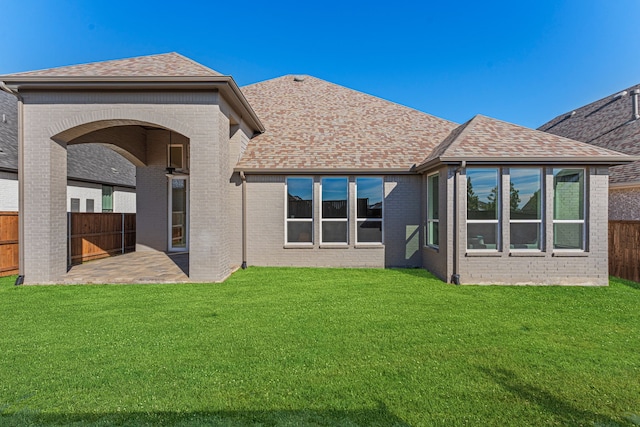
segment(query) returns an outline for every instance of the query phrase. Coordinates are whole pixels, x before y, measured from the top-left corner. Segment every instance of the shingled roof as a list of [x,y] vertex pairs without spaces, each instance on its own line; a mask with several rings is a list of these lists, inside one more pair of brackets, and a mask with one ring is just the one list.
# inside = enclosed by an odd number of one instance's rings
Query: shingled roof
[[[611,95],[577,109],[572,112],[561,115],[542,125],[539,130],[573,139],[635,156],[640,156],[640,120],[633,118],[633,99],[630,95],[633,90],[640,89],[640,83],[616,94]],[[610,184],[640,184],[640,161],[625,165],[612,167],[610,171]]]
[[519,162],[525,161],[544,162],[581,162],[588,163],[625,161],[627,156],[620,153],[569,139],[509,123],[480,115],[476,115],[472,119],[455,130],[425,159],[424,164],[428,164],[434,161],[454,161]]
[[154,55],[76,65],[26,72],[11,74],[2,77],[133,77],[199,77],[222,76],[217,72],[177,53],[171,53]]
[[313,77],[287,75],[282,77],[243,87],[243,92],[265,125],[266,131],[251,140],[243,156],[237,165],[237,169],[247,171],[347,171],[351,170],[408,171],[421,160],[455,128],[457,124],[369,95]]

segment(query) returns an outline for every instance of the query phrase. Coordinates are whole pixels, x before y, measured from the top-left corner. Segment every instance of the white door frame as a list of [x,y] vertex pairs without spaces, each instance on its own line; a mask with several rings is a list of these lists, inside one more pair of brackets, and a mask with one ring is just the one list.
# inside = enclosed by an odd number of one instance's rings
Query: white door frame
[[[168,222],[167,236],[168,240],[168,252],[188,252],[189,248],[189,220],[190,206],[189,179],[189,175],[175,175],[169,177],[167,190],[168,194],[168,204],[167,208]],[[173,217],[172,206],[173,199],[172,184],[174,180],[185,180],[186,202],[186,211],[184,217],[185,225],[185,247],[173,247],[173,240],[172,236],[173,224]]]

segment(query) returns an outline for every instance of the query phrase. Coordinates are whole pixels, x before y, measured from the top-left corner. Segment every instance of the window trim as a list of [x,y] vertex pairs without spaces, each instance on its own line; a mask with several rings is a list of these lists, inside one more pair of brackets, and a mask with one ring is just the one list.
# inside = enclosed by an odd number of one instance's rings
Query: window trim
[[[357,176],[354,181],[355,195],[354,197],[355,201],[355,242],[358,245],[362,245],[383,246],[385,241],[385,231],[384,233],[385,225],[384,221],[385,215],[385,196],[384,183],[385,185],[384,177],[378,176]],[[357,180],[359,179],[379,179],[381,182],[381,195],[382,207],[381,218],[362,218],[358,216],[358,191]],[[360,242],[358,239],[358,226],[361,221],[380,222],[381,228],[381,242]],[[349,215],[349,209],[347,209],[347,218]]]
[[[503,188],[502,181],[503,171],[501,166],[474,167],[467,167],[465,171],[465,184],[464,188],[465,194],[465,216],[466,224],[465,228],[466,240],[466,252],[471,253],[502,253],[502,222],[503,218],[502,211],[502,194]],[[468,196],[467,192],[468,172],[470,170],[484,170],[491,169],[497,170],[496,179],[498,188],[497,193],[498,198],[496,212],[497,210],[497,219],[488,220],[468,219]],[[468,229],[468,224],[497,224],[496,237],[496,247],[483,249],[477,248],[469,248]]]
[[[439,235],[438,238],[438,244],[436,245],[430,243],[430,239],[431,235],[430,230],[430,223],[438,223],[438,231],[439,229],[439,212],[438,214],[438,219],[430,218],[431,186],[431,178],[437,177],[438,183],[438,196],[440,192],[439,190],[440,182],[440,173],[438,170],[437,172],[427,175],[427,190],[426,219],[425,242],[425,246],[434,249],[439,249]],[[440,204],[438,200],[438,209],[439,211]]]
[[[529,219],[515,220],[511,218],[511,208],[509,205],[509,216],[508,220],[509,224],[509,252],[526,252],[531,253],[544,251],[546,239],[546,234],[544,224],[544,220],[546,208],[545,199],[545,167],[513,167],[509,169],[509,191],[510,191],[512,180],[512,171],[515,169],[521,169],[538,170],[540,177],[539,183],[540,195],[539,197],[540,201],[540,219],[536,220]],[[540,240],[537,248],[532,249],[528,248],[512,248],[511,235],[511,224],[538,224]]]
[[[552,224],[552,251],[565,253],[570,252],[588,252],[587,247],[587,223],[588,211],[587,207],[588,187],[588,167],[575,167],[569,166],[567,167],[553,167],[551,171],[553,182],[553,201]],[[564,169],[583,170],[582,207],[583,219],[579,220],[555,220],[555,200],[556,196],[555,181],[556,176],[554,171]],[[555,248],[555,224],[582,224],[582,248]]]
[[[349,239],[350,205],[350,194],[349,187],[350,181],[348,176],[322,176],[319,181],[319,202],[320,210],[319,233],[320,238],[319,241],[321,245],[349,246]],[[324,218],[323,213],[323,181],[326,179],[339,179],[346,179],[347,193],[346,192],[347,213],[346,218]],[[345,242],[325,242],[323,239],[323,223],[326,222],[346,222],[347,233]]]
[[[284,195],[285,204],[284,211],[284,245],[289,246],[308,247],[314,245],[315,231],[314,233],[315,215],[315,208],[314,185],[315,181],[312,176],[285,176]],[[288,179],[309,179],[311,183],[312,211],[311,218],[288,218],[288,213],[289,206],[288,199]],[[311,222],[311,242],[288,242],[288,222]]]

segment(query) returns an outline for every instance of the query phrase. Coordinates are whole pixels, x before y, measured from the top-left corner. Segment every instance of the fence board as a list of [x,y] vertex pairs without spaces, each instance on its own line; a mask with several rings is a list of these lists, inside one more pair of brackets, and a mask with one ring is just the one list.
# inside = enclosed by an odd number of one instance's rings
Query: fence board
[[640,221],[609,221],[609,274],[614,276],[633,281],[640,282]]
[[136,231],[135,214],[107,213],[74,213],[70,213],[70,265],[79,264],[86,261],[103,258],[123,253],[135,251]]
[[0,212],[0,277],[17,274],[19,270],[19,241],[18,212]]

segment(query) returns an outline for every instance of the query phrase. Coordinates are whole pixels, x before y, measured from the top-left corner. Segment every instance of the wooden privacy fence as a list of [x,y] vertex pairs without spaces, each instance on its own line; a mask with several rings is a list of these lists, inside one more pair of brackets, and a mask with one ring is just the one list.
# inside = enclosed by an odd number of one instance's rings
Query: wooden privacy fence
[[640,282],[640,221],[609,221],[609,274],[618,277],[638,282]]
[[102,258],[134,251],[136,240],[136,214],[132,213],[68,213],[68,231],[69,235],[68,248],[68,261],[69,265],[79,264],[86,261]]
[[0,212],[0,277],[17,274],[19,269],[19,241],[18,212]]

